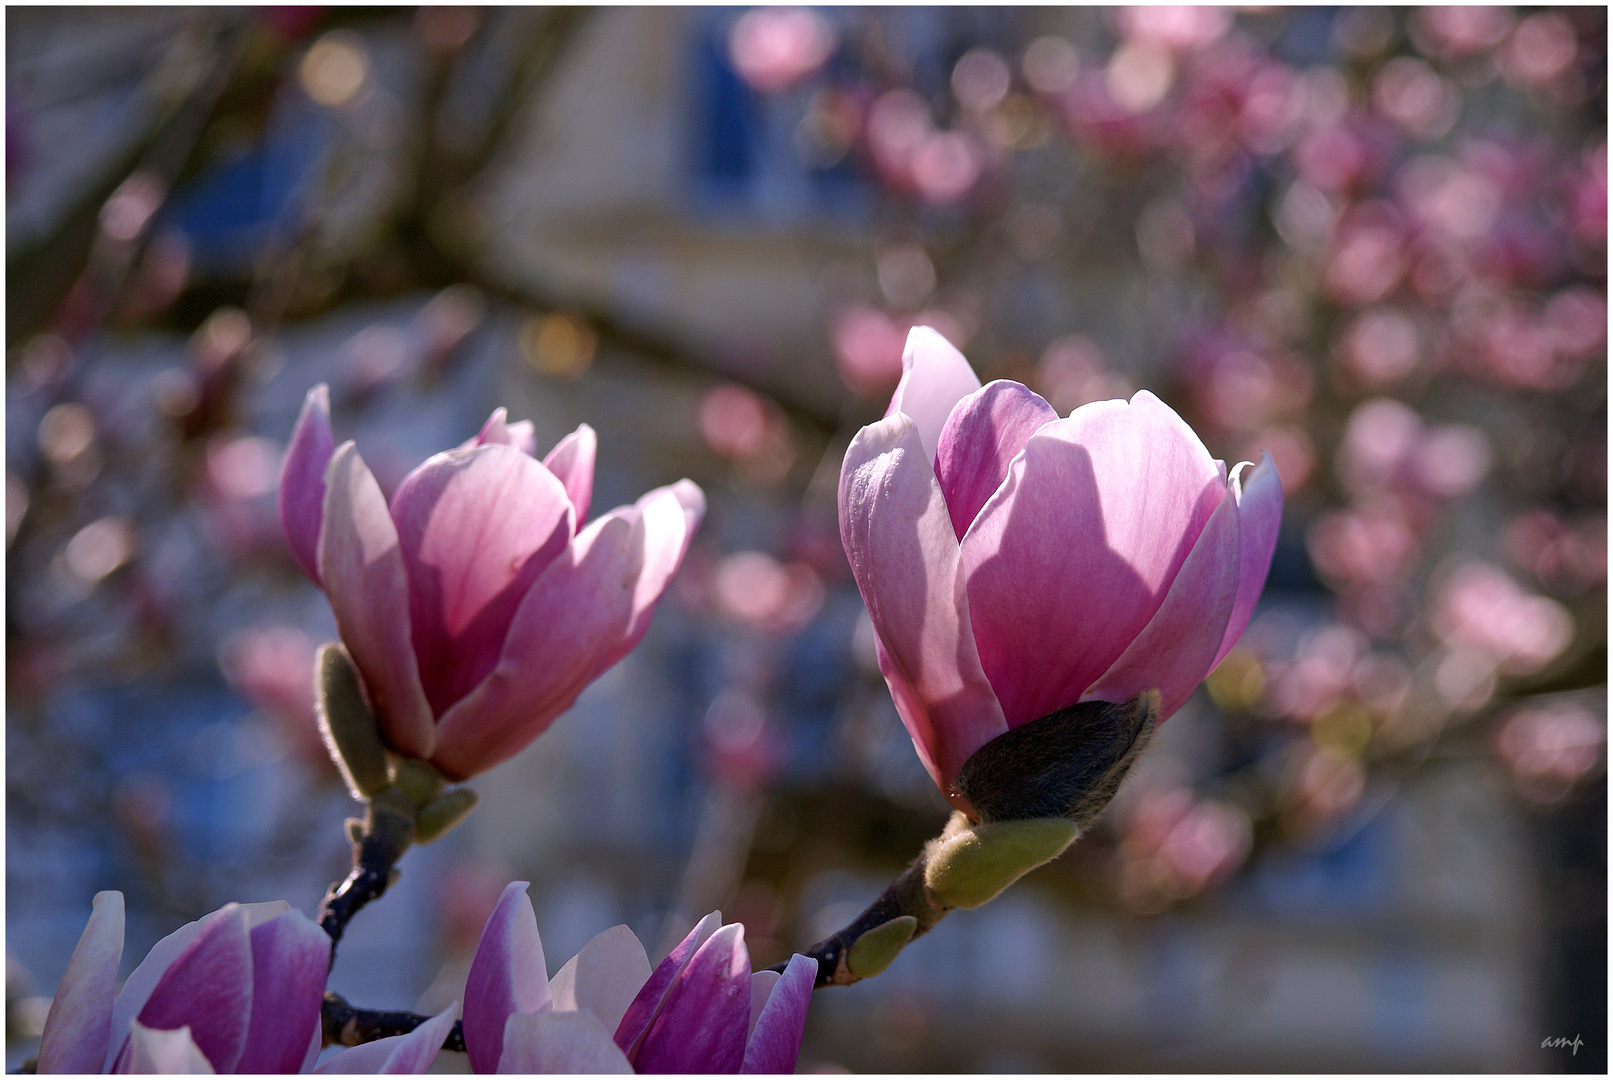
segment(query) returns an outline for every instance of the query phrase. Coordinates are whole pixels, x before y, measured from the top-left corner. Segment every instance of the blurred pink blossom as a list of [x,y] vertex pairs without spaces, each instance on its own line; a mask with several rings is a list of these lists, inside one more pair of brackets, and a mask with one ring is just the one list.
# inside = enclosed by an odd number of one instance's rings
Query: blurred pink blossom
[[1129,6],[1116,9],[1116,19],[1121,35],[1129,41],[1136,41],[1174,51],[1186,51],[1212,44],[1226,35],[1232,25],[1232,13],[1226,8],[1210,6],[1160,5],[1156,6]]
[[1237,334],[1209,331],[1197,334],[1186,349],[1186,373],[1193,389],[1195,406],[1207,419],[1228,430],[1249,432],[1257,429],[1279,416],[1304,409],[1314,393],[1314,381],[1309,366],[1284,353],[1263,348]]
[[1299,142],[1294,153],[1294,165],[1301,177],[1325,192],[1343,192],[1354,188],[1365,176],[1371,162],[1370,152],[1365,140],[1350,123],[1338,122],[1316,129]]
[[1314,471],[1316,460],[1313,442],[1302,426],[1291,424],[1277,424],[1261,430],[1246,444],[1239,457],[1247,458],[1258,451],[1264,451],[1270,455],[1280,476],[1285,497],[1290,496],[1304,487]]
[[1405,269],[1406,236],[1398,215],[1386,203],[1365,203],[1349,210],[1337,227],[1324,271],[1324,285],[1329,295],[1344,305],[1363,306],[1381,301],[1395,289]]
[[1410,57],[1396,57],[1380,68],[1373,81],[1373,101],[1376,109],[1410,135],[1425,140],[1436,140],[1449,131],[1456,121],[1461,98],[1454,86],[1444,80],[1424,61]]
[[901,377],[901,356],[907,329],[895,318],[876,308],[858,305],[844,310],[832,320],[831,337],[838,369],[845,384],[856,393],[870,395],[890,391]]
[[1362,312],[1348,324],[1338,344],[1339,363],[1364,387],[1377,388],[1405,379],[1417,369],[1423,355],[1416,322],[1406,314],[1394,308],[1378,307]]
[[746,12],[734,24],[728,37],[729,55],[736,71],[753,88],[764,93],[778,93],[793,87],[820,68],[833,52],[836,43],[833,29],[821,13],[807,8],[759,7]]
[[1606,734],[1605,722],[1581,705],[1566,702],[1545,704],[1517,711],[1496,731],[1495,748],[1512,773],[1522,792],[1533,801],[1551,802],[1561,798],[1576,783],[1604,769]]
[[1583,169],[1568,178],[1568,208],[1573,235],[1582,242],[1600,248],[1606,246],[1607,233],[1608,159],[1607,145],[1605,141],[1587,151]]
[[799,562],[783,564],[764,552],[742,551],[725,557],[718,563],[713,582],[714,595],[720,611],[738,621],[762,628],[787,632],[798,629],[815,615],[823,603],[824,592],[821,580],[811,567]]
[[723,384],[709,390],[702,398],[699,409],[699,428],[708,446],[720,456],[736,459],[753,458],[765,449],[770,439],[770,428],[777,423],[776,408],[752,391],[737,384]]
[[955,202],[967,195],[979,181],[987,164],[984,150],[973,137],[960,131],[943,131],[935,129],[927,103],[911,89],[890,90],[875,100],[869,110],[865,132],[870,157],[880,178],[896,191],[916,194],[930,203],[941,205]]
[[1460,563],[1447,574],[1436,595],[1429,621],[1443,640],[1481,652],[1505,674],[1527,674],[1543,668],[1569,645],[1574,633],[1574,621],[1566,609],[1554,600],[1522,590],[1503,570],[1489,563],[1473,561]]
[[1539,509],[1524,513],[1512,521],[1503,533],[1504,546],[1512,562],[1533,575],[1551,590],[1561,594],[1574,595],[1607,582],[1607,530],[1605,517],[1593,515],[1572,526],[1547,509]]
[[1319,516],[1310,528],[1307,539],[1308,550],[1318,570],[1341,585],[1389,583],[1401,579],[1421,546],[1398,500],[1375,500],[1358,508],[1334,511]]
[[1514,16],[1507,8],[1493,6],[1436,5],[1418,8],[1411,21],[1412,38],[1424,54],[1448,60],[1461,58],[1492,49],[1505,39],[1514,22]]
[[1562,14],[1551,12],[1528,16],[1518,24],[1500,53],[1500,65],[1504,76],[1515,85],[1534,87],[1549,82],[1566,71],[1575,59],[1577,51],[1576,35],[1572,23]]
[[1308,635],[1301,642],[1292,662],[1274,666],[1270,694],[1272,703],[1281,715],[1304,722],[1314,721],[1351,688],[1353,673],[1366,651],[1366,643],[1360,632],[1334,623]]
[[1246,860],[1252,846],[1252,827],[1247,813],[1237,806],[1218,800],[1199,800],[1185,787],[1147,793],[1136,805],[1124,827],[1121,851],[1125,864],[1122,870],[1122,888],[1134,904],[1150,907],[1156,893],[1169,900],[1186,898],[1224,880]]
[[1465,168],[1450,158],[1431,155],[1413,159],[1397,173],[1396,183],[1410,217],[1423,228],[1434,230],[1457,242],[1471,243],[1486,237],[1497,222],[1502,206],[1502,192],[1499,185],[1479,171]]
[[319,731],[315,709],[314,676],[315,643],[310,636],[292,625],[267,624],[233,631],[219,646],[218,661],[228,684],[270,715],[300,758],[312,764],[330,765]]
[[1044,397],[1060,415],[1067,415],[1076,408],[1089,402],[1117,398],[1129,398],[1136,389],[1124,377],[1113,371],[1100,347],[1090,338],[1080,335],[1069,335],[1052,341],[1044,351],[1037,365],[1037,383]]
[[1608,315],[1606,294],[1582,285],[1562,290],[1550,299],[1543,312],[1544,327],[1559,354],[1571,360],[1592,360],[1606,348]]
[[1334,748],[1306,742],[1297,745],[1281,783],[1279,797],[1286,806],[1292,826],[1300,832],[1322,829],[1338,820],[1355,808],[1365,791],[1366,774],[1359,760]]
[[913,153],[909,163],[909,170],[918,192],[926,201],[936,205],[944,205],[958,201],[972,190],[981,177],[985,162],[983,153],[974,139],[964,133],[948,131],[929,133]]

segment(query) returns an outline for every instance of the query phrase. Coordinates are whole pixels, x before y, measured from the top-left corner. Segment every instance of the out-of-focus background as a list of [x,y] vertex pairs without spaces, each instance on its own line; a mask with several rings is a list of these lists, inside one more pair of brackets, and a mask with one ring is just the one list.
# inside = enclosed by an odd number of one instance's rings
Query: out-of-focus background
[[6,13],[7,1064],[26,1058],[97,889],[122,889],[129,905],[125,974],[161,934],[228,901],[285,898],[308,913],[346,865],[346,798],[312,728],[311,655],[334,631],[324,598],[295,569],[273,510],[279,458],[306,389],[328,381],[338,439],[355,437],[387,490],[425,456],[472,436],[497,404],[536,425],[540,450],[584,420],[600,432],[597,508],[686,475],[705,487],[711,510],[645,641],[524,754],[474,781],[482,806],[456,833],[405,857],[400,885],[353,923],[331,982],[357,1004],[434,1010],[458,997],[481,924],[506,881],[529,878],[551,969],[603,928],[625,920],[656,953],[711,908],[743,922],[754,965],[770,965],[845,923],[946,819],[874,668],[871,629],[839,548],[834,497],[844,446],[889,400],[908,327],[930,324],[963,348],[983,377],[1024,380],[1060,409],[1151,388],[1228,460],[1273,454],[1287,509],[1267,592],[1243,643],[1167,726],[1094,835],[981,911],[956,913],[879,978],[815,996],[800,1065],[818,1071],[1430,1070],[1606,1071],[1606,10],[1415,9],[8,9]]

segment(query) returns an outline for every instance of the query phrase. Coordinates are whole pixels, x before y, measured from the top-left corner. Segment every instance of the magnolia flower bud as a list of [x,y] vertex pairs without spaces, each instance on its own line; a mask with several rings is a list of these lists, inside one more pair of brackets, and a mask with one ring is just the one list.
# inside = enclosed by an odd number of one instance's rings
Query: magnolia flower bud
[[879,666],[926,769],[954,806],[978,820],[1057,816],[1089,821],[1108,794],[1081,801],[1080,782],[1118,781],[1133,721],[1104,717],[1151,690],[1150,721],[1162,721],[1178,709],[1241,637],[1264,585],[1281,519],[1282,489],[1269,456],[1253,467],[1217,462],[1178,414],[1145,390],[1128,401],[1089,402],[1062,419],[1048,403],[1019,383],[999,381],[982,386],[964,357],[936,333],[921,326],[909,335],[902,378],[883,421],[863,427],[846,451],[839,491],[840,530],[847,557],[875,629]]
[[583,424],[540,460],[535,455],[531,422],[508,424],[498,408],[477,436],[459,448],[435,455],[405,477],[389,502],[352,442],[336,445],[330,427],[328,393],[322,385],[310,391],[291,438],[281,475],[280,511],[291,550],[299,565],[328,595],[346,652],[357,667],[383,743],[399,755],[430,761],[448,779],[463,780],[519,752],[571,706],[583,689],[635,647],[704,513],[704,494],[685,479],[585,523],[590,506],[597,439]]

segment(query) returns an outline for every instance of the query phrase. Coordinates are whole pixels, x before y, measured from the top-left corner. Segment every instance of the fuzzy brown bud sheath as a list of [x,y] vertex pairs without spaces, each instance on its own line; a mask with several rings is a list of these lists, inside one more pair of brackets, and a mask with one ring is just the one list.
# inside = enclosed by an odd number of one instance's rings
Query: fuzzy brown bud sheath
[[1122,705],[1098,701],[1079,703],[1009,731],[981,747],[961,768],[956,791],[976,813],[955,812],[945,828],[883,894],[848,926],[807,951],[818,963],[817,986],[847,985],[882,972],[911,940],[933,928],[952,908],[974,908],[992,899],[1024,874],[1061,854],[1103,810],[1151,739],[1159,712],[1159,694],[1149,691]]

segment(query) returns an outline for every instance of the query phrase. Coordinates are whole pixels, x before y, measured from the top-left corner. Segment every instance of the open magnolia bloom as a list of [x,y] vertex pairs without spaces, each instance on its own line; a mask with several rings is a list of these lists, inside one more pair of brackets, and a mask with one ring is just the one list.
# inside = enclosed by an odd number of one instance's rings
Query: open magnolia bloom
[[97,893],[92,913],[52,1003],[41,1038],[38,1060],[39,1073],[283,1073],[305,1071],[313,1062],[321,1046],[321,1007],[332,943],[323,930],[283,901],[250,905],[230,904],[160,940],[117,992],[113,991],[123,948],[124,906],[121,892]]
[[[476,1073],[793,1073],[817,967],[808,957],[794,956],[783,972],[751,972],[741,924],[721,925],[718,913],[706,916],[652,973],[644,947],[625,925],[598,934],[551,979],[547,978],[544,954],[525,881],[507,885],[481,936],[467,980],[462,1034],[470,1064]],[[429,1067],[452,1021],[452,1008],[413,1032],[344,1051],[320,1067],[319,1072],[422,1072]]]
[[1281,488],[1270,457],[1227,471],[1174,411],[1144,390],[1129,401],[1093,401],[1061,419],[1044,399],[1017,382],[997,381],[983,387],[963,356],[935,331],[920,326],[908,336],[902,377],[884,420],[861,429],[846,452],[838,494],[842,541],[876,632],[879,665],[926,769],[952,802],[971,816],[969,801],[957,788],[960,771],[975,752],[1003,734],[1084,701],[1127,702],[1157,691],[1157,718],[1169,717],[1234,645],[1247,625],[1269,569],[1281,515]]
[[534,455],[531,423],[506,424],[503,408],[494,412],[478,436],[459,448],[433,456],[404,478],[389,504],[351,441],[335,447],[330,427],[327,388],[310,390],[292,436],[282,471],[280,501],[282,521],[298,564],[329,596],[343,643],[357,666],[385,741],[398,753],[432,762],[448,779],[464,779],[514,755],[567,710],[586,686],[630,651],[646,631],[654,606],[682,559],[704,512],[704,494],[688,479],[650,492],[630,506],[618,507],[579,530],[591,499],[596,437],[586,424],[567,436],[540,462]]

